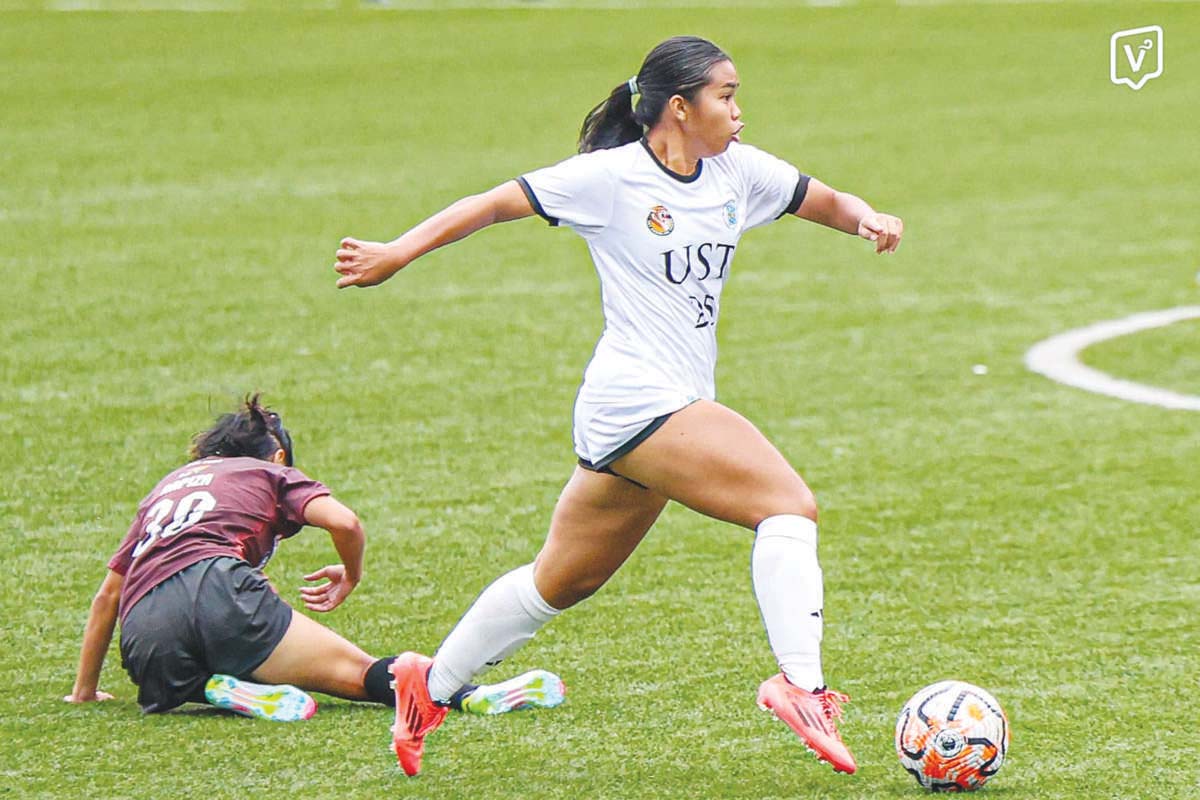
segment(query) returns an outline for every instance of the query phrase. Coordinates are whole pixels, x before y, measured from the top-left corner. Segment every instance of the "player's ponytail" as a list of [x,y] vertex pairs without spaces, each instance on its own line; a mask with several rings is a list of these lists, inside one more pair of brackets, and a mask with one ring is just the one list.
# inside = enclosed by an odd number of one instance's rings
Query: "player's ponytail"
[[280,448],[284,451],[286,465],[291,466],[293,462],[293,448],[290,434],[283,426],[279,415],[262,406],[259,401],[261,395],[255,394],[246,398],[238,412],[221,415],[211,429],[195,434],[188,454],[191,460],[214,456],[227,457],[249,457],[267,460]]
[[716,64],[730,59],[720,48],[705,39],[689,36],[678,36],[662,42],[648,54],[636,76],[614,88],[608,98],[589,112],[582,125],[578,146],[581,153],[617,147],[640,139],[646,130],[658,122],[669,99],[677,94],[692,102],[699,90],[708,83],[711,68]]
[[579,152],[583,153],[620,146],[639,139],[643,134],[642,126],[635,119],[633,107],[633,94],[629,82],[623,82],[612,90],[608,98],[590,111],[583,123],[578,144]]

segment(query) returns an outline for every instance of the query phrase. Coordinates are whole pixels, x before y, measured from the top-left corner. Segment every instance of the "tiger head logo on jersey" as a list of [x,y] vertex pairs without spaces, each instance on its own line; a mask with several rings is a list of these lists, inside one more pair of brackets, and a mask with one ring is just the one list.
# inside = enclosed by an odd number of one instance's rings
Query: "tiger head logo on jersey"
[[667,208],[662,205],[655,205],[650,211],[646,219],[646,223],[649,230],[654,234],[658,236],[664,236],[668,235],[673,231],[675,224],[673,218]]

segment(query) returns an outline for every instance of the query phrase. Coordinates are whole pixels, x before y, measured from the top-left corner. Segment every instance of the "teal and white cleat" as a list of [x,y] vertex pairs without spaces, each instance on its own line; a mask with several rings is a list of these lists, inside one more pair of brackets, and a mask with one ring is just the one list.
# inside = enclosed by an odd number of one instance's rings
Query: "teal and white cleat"
[[310,719],[317,710],[316,702],[307,693],[291,685],[264,685],[238,679],[228,675],[214,674],[205,685],[205,698],[213,705],[244,716],[280,722],[292,722]]
[[481,685],[461,700],[462,711],[478,715],[493,715],[531,708],[552,708],[561,704],[565,698],[566,688],[560,677],[546,670],[534,670],[496,684]]

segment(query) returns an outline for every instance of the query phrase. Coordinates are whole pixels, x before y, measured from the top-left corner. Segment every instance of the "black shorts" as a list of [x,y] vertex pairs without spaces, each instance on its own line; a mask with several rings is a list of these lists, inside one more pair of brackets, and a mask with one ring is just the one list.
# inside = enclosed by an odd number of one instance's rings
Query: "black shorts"
[[157,585],[131,608],[122,622],[120,644],[123,666],[139,689],[138,702],[145,713],[163,712],[189,701],[203,701],[203,688],[210,676],[219,673],[244,678],[265,661],[286,633],[294,610],[271,588],[266,578],[246,562],[230,557],[216,557],[193,564]]

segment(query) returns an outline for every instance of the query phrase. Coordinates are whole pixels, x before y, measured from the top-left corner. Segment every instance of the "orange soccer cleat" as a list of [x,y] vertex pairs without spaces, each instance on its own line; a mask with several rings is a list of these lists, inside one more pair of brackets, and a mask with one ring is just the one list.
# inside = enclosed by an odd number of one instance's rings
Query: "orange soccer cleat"
[[433,662],[431,658],[412,652],[404,652],[390,665],[389,670],[393,677],[392,685],[395,693],[395,721],[392,728],[393,746],[400,766],[408,776],[415,776],[420,770],[425,736],[441,725],[449,708],[435,703],[428,692],[427,675]]
[[760,708],[770,711],[789,726],[818,759],[830,763],[835,771],[851,774],[856,771],[856,762],[841,738],[835,721],[842,716],[841,704],[849,701],[849,697],[826,687],[811,691],[801,689],[788,682],[782,672],[760,684],[757,701]]

